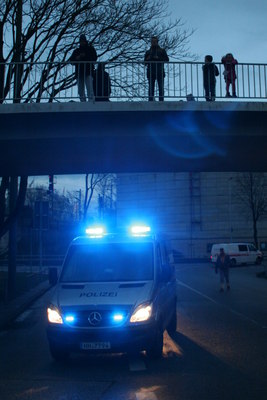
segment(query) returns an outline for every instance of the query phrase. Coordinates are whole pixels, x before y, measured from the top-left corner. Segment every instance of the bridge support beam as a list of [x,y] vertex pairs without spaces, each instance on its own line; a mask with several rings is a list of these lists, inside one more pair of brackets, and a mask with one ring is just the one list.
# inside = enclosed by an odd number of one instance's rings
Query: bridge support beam
[[0,110],[0,175],[25,175],[64,174],[100,172],[165,172],[198,171],[267,171],[267,105],[262,103],[224,102],[208,103],[200,102],[128,103],[93,104],[87,103],[67,103],[23,104],[1,105]]

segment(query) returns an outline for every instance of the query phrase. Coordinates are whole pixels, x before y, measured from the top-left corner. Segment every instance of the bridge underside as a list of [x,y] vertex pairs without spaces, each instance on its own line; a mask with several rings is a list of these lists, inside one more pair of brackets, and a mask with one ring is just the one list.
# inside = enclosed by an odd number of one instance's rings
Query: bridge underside
[[88,173],[97,172],[170,172],[193,171],[267,171],[267,105],[263,103],[222,102],[210,103],[199,102],[147,103],[104,103],[16,104],[0,106],[0,175],[34,175]]

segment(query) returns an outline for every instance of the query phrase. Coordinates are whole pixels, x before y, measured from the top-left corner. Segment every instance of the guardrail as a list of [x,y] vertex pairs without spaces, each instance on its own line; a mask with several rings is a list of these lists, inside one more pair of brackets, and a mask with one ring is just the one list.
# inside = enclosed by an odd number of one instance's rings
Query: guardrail
[[[46,102],[79,101],[75,71],[75,65],[67,62],[44,63],[40,62],[32,63],[20,62],[22,63],[0,63],[0,103],[7,103],[20,102],[24,103],[35,102]],[[203,86],[203,74],[202,70],[203,62],[170,62],[165,64],[164,95],[164,101],[190,100],[206,100]],[[105,69],[111,80],[111,101],[141,101],[148,100],[148,82],[146,72],[146,65],[142,62],[113,63],[105,63]],[[267,64],[251,64],[241,63],[235,66],[237,76],[236,87],[237,100],[267,100]],[[220,73],[216,80],[216,99],[225,99],[225,82],[223,72],[225,67],[220,63],[215,63],[218,67]],[[155,95],[158,96],[157,82]],[[99,63],[94,63],[95,67]],[[17,80],[17,85],[13,84]]]

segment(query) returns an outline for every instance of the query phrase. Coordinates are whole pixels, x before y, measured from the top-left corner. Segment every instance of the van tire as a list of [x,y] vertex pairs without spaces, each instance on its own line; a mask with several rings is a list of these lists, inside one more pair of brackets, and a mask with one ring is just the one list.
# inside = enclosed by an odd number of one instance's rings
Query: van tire
[[231,260],[231,266],[234,267],[235,267],[237,263],[236,264],[236,260],[237,259],[233,258]]
[[50,344],[50,353],[52,357],[55,361],[61,362],[65,362],[69,357],[69,353],[68,351],[58,347]]
[[257,258],[255,262],[256,265],[260,265],[262,261],[262,258],[261,257],[257,257]]
[[156,330],[154,339],[152,345],[148,348],[146,349],[146,353],[149,358],[153,359],[157,359],[162,357],[163,343],[163,331],[161,326],[158,326],[157,330]]

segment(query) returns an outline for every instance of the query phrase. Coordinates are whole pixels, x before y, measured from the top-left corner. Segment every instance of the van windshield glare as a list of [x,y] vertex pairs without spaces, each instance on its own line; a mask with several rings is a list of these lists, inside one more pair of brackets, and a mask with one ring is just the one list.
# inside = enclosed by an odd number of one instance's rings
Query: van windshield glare
[[153,280],[153,243],[101,243],[87,246],[72,246],[64,264],[60,282],[107,282],[128,281]]

